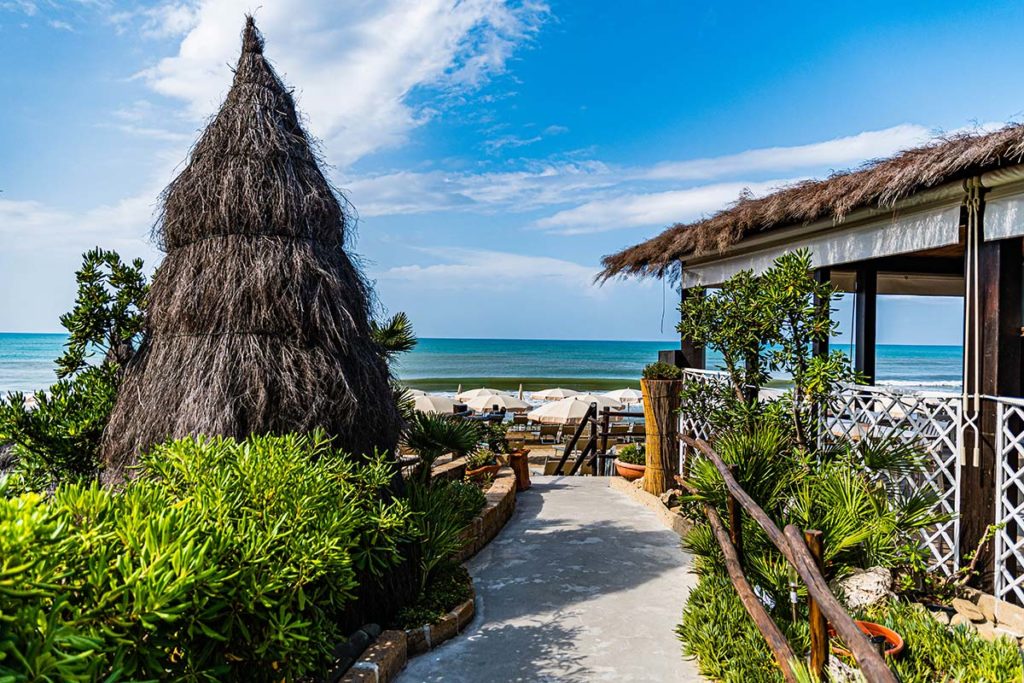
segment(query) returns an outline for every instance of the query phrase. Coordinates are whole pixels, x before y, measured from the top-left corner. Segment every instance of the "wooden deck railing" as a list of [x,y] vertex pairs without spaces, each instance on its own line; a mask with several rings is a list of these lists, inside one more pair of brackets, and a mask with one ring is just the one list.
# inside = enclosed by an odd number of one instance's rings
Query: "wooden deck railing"
[[596,403],[591,403],[585,415],[581,420],[569,442],[567,442],[561,458],[555,471],[561,473],[570,456],[575,450],[584,433],[589,430],[590,436],[584,448],[576,458],[570,471],[570,476],[576,475],[588,459],[594,475],[600,476],[605,473],[605,461],[614,457],[607,452],[610,429],[610,418],[615,417],[635,417],[643,418],[643,413],[610,410],[607,406],[599,411]]
[[[797,679],[791,665],[795,658],[792,648],[751,587],[742,570],[741,549],[742,510],[758,524],[799,575],[808,591],[811,640],[811,672],[820,679],[827,665],[829,653],[829,622],[852,653],[868,683],[896,683],[897,679],[878,652],[832,593],[822,573],[823,546],[820,531],[803,532],[794,525],[788,525],[782,531],[736,481],[737,468],[726,465],[705,440],[682,437],[687,444],[699,450],[717,468],[727,488],[730,525],[728,532],[714,507],[705,502],[704,507],[710,526],[725,556],[727,572],[746,610],[771,649],[786,680],[795,683]],[[678,476],[676,481],[685,486],[684,480]]]

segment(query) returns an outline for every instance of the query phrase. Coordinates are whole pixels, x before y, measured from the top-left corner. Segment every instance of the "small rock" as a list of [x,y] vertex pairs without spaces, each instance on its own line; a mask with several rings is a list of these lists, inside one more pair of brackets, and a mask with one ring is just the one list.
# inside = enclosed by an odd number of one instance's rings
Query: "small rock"
[[893,596],[892,589],[893,582],[892,575],[889,569],[882,567],[875,567],[870,569],[857,572],[838,582],[838,588],[844,597],[846,605],[850,610],[859,610],[889,599]]
[[987,594],[979,593],[977,599],[973,601],[978,607],[984,616],[986,620],[994,623],[997,621],[996,612],[996,599],[994,596]]
[[979,635],[984,639],[990,641],[994,641],[1001,638],[1016,641],[1017,639],[1014,634],[998,627],[989,622],[983,622],[976,625],[976,629]]
[[951,604],[958,614],[964,615],[968,619],[973,622],[984,622],[986,619],[983,613],[974,603],[962,598],[954,598]]
[[838,657],[833,656],[829,658],[827,669],[827,679],[833,683],[861,683],[864,679],[859,670],[844,662]]
[[973,622],[969,618],[963,614],[957,611],[950,620],[949,625],[955,627],[961,625],[966,625],[973,628],[974,626]]
[[940,623],[944,625],[950,625],[950,617],[948,613],[944,610],[936,610],[929,612],[932,617]]
[[659,497],[664,506],[670,508],[678,505],[678,499],[682,492],[677,489],[670,489],[659,496]]

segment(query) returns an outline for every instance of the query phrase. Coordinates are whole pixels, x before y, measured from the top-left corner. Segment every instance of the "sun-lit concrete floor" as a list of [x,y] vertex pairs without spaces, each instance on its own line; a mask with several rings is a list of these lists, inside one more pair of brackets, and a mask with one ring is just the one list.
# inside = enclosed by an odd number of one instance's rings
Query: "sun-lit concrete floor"
[[534,488],[518,495],[514,516],[499,535],[468,564],[477,592],[476,617],[466,632],[434,650],[411,660],[397,681],[404,683],[426,682],[601,681],[700,681],[694,661],[684,660],[674,629],[680,620],[682,607],[696,577],[690,573],[691,558],[680,549],[678,535],[660,525],[655,513],[608,486],[605,478],[581,477],[534,477]]

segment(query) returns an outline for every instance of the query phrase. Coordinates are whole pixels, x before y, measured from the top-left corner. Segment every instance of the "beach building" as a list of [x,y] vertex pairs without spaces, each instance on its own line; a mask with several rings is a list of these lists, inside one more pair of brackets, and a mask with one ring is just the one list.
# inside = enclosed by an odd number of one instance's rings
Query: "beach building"
[[[780,254],[799,248],[809,248],[817,276],[855,294],[854,363],[873,385],[877,328],[876,305],[878,294],[964,297],[963,393],[905,393],[871,386],[850,387],[830,423],[834,431],[855,439],[866,431],[886,431],[914,439],[926,447],[931,461],[926,484],[940,494],[943,509],[958,516],[925,537],[936,567],[953,572],[993,524],[1006,524],[996,535],[994,551],[984,554],[998,597],[1024,603],[1024,403],[1022,396],[1022,238],[1024,234],[1024,125],[1014,124],[995,131],[959,134],[827,178],[794,184],[762,197],[741,196],[735,204],[702,221],[673,225],[649,240],[605,257],[601,279],[630,276],[664,278],[677,284],[684,299],[697,287],[714,287],[741,270],[765,271]],[[685,343],[662,356],[682,367],[690,378],[708,377],[704,350]],[[682,416],[687,429],[700,434],[700,416]]]

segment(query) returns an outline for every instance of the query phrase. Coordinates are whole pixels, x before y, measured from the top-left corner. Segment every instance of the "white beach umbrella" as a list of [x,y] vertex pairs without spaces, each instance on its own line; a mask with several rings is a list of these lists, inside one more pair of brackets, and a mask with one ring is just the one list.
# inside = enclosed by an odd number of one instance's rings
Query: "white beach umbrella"
[[577,394],[570,399],[588,404],[593,403],[597,403],[597,407],[599,411],[606,407],[612,410],[618,410],[623,407],[623,403],[604,395],[587,393],[589,394]]
[[547,424],[572,424],[580,422],[589,409],[589,403],[578,401],[571,397],[548,403],[526,414],[531,421]]
[[455,398],[459,401],[466,402],[480,396],[495,395],[512,397],[512,395],[507,392],[491,388],[481,387],[483,388],[469,390],[457,393]]
[[514,397],[503,394],[491,394],[478,396],[467,401],[467,406],[473,410],[479,412],[489,412],[495,405],[499,409],[504,409],[511,412],[524,412],[528,410],[533,406],[527,403]]
[[642,392],[638,390],[630,388],[622,389],[603,393],[603,395],[608,397],[625,405],[642,403]]
[[438,413],[449,414],[454,412],[455,401],[450,398],[442,396],[426,395],[414,397],[414,406],[417,411],[428,413]]
[[532,393],[532,398],[535,399],[547,401],[556,401],[578,395],[580,392],[571,389],[563,388],[553,388],[537,391]]

